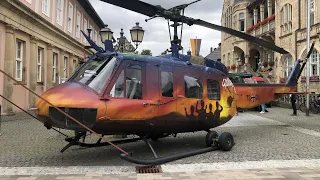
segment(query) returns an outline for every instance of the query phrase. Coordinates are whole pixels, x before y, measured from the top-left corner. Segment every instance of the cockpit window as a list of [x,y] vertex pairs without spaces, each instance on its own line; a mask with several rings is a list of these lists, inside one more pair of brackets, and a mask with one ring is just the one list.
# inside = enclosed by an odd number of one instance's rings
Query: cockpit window
[[102,59],[98,57],[89,61],[72,80],[77,81],[88,86],[93,89],[99,93],[100,93],[102,89],[108,81],[115,68],[117,65],[117,60],[114,56],[110,61],[110,57],[106,57]]
[[141,66],[137,65],[132,65],[126,68],[126,97],[129,99],[142,99],[142,70]]
[[129,65],[125,70],[125,82],[124,79],[124,70],[122,70],[113,87],[110,92],[110,96],[113,97],[132,99],[142,99],[142,69],[140,65]]

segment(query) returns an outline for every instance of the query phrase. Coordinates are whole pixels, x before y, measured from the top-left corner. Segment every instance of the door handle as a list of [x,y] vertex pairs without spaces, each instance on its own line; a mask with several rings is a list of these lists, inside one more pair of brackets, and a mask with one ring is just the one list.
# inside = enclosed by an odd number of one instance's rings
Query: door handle
[[144,103],[146,102],[142,103],[145,108],[148,104],[149,103]]

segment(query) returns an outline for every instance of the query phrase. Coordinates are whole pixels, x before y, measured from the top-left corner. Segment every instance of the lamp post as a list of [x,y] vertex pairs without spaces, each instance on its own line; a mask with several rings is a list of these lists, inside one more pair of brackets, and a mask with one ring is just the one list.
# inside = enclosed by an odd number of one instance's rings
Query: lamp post
[[101,41],[103,42],[105,46],[105,50],[109,49],[109,44],[111,44],[112,46],[113,33],[109,27],[108,29],[108,25],[104,25],[106,26],[100,30]]
[[[310,88],[310,61],[307,61],[306,76],[306,89],[307,93],[306,104],[306,116],[309,116],[309,112],[310,106],[309,107],[310,99],[310,94],[309,96]],[[307,0],[307,30],[307,35],[306,42],[307,42],[306,46],[307,51],[306,49],[307,53],[310,48],[310,11],[311,7],[310,0]]]
[[[132,46],[130,42],[129,43],[126,41],[126,37],[124,35],[123,29],[121,29],[120,34],[120,38],[118,38],[117,46],[116,44],[115,46],[115,50],[118,51],[122,52],[126,51],[129,52],[133,52],[137,49],[139,45],[142,41],[143,40],[144,32],[143,28],[139,26],[139,24],[137,21],[136,26],[135,26],[130,30],[131,38],[132,42],[134,43],[135,47]],[[105,28],[101,29],[100,33],[101,35],[101,39],[105,44],[105,48],[107,48],[108,41],[110,43],[111,40],[113,40],[113,42],[116,42],[114,38],[113,37],[113,33],[110,28],[106,27],[108,26],[106,24]]]

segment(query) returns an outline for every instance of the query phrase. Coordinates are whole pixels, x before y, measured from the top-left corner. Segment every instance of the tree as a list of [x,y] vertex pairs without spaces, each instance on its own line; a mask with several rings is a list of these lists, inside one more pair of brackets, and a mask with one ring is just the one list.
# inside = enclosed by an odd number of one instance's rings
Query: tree
[[167,54],[167,50],[165,50],[165,51],[160,54],[163,55]]
[[151,50],[147,49],[143,49],[141,53],[141,55],[147,55],[152,56]]

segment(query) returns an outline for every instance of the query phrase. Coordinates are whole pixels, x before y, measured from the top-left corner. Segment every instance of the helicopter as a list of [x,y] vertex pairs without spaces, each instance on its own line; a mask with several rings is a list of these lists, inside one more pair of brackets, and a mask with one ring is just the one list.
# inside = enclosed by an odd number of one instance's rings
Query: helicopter
[[[100,47],[91,40],[90,35],[82,33],[96,53],[86,59],[67,81],[48,90],[40,96],[33,92],[38,97],[33,108],[37,118],[49,129],[54,128],[61,128],[77,132],[74,137],[67,137],[65,141],[70,142],[60,151],[63,152],[73,145],[77,145],[85,147],[94,147],[111,145],[122,152],[121,158],[132,163],[147,165],[157,165],[187,157],[220,149],[230,151],[235,144],[232,134],[224,131],[221,135],[211,129],[227,123],[237,112],[237,108],[251,108],[276,99],[286,94],[297,92],[297,82],[314,46],[313,43],[305,60],[297,60],[289,77],[285,84],[233,84],[228,77],[228,71],[225,65],[218,61],[214,61],[201,57],[196,57],[178,53],[182,49],[181,41],[178,37],[178,27],[184,24],[190,25],[198,25],[230,34],[285,55],[285,50],[271,43],[235,30],[210,23],[205,21],[184,16],[184,9],[199,0],[167,9],[137,0],[100,0],[150,17],[147,21],[159,17],[172,21],[174,30],[170,50],[171,54],[167,54],[155,57],[132,54],[119,53],[115,51],[111,40],[105,40],[105,48]],[[159,158],[148,139],[155,140],[176,134],[197,131],[207,131],[204,143],[207,147],[192,151]],[[134,158],[133,154],[125,151],[115,144],[134,142],[142,139],[153,153],[154,159],[145,160]],[[104,135],[135,135],[139,137],[112,141],[108,141]],[[97,135],[100,139],[95,143],[80,142],[80,138],[85,138],[88,132]],[[27,90],[32,91],[23,85]]]

